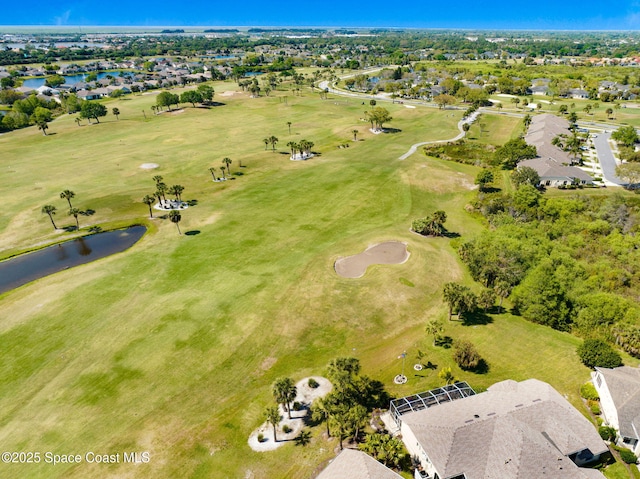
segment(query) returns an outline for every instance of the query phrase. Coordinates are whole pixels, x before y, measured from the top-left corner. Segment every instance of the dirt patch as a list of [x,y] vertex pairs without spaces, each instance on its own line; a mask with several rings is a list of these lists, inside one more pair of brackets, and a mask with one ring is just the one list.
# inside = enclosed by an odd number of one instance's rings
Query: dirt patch
[[241,94],[240,92],[232,91],[224,91],[226,92],[219,93],[218,96],[227,97],[228,97]]
[[334,268],[337,274],[346,278],[360,278],[365,274],[369,266],[375,264],[400,264],[406,262],[410,255],[407,249],[407,244],[402,242],[394,241],[389,241],[368,247],[365,251],[359,254],[338,259],[335,263]]
[[[300,381],[296,384],[297,394],[294,402],[300,403],[301,408],[297,411],[291,410],[291,419],[283,407],[279,405],[279,409],[281,416],[281,420],[276,429],[277,442],[274,438],[273,425],[266,423],[262,424],[259,428],[252,432],[248,440],[248,444],[254,451],[261,452],[273,450],[287,443],[292,441],[297,437],[304,426],[304,418],[309,412],[310,406],[315,399],[323,397],[331,391],[332,385],[330,381],[324,377],[314,376],[305,378]],[[312,378],[318,383],[318,387],[312,388],[308,385],[308,381]],[[285,425],[290,428],[290,432],[284,433],[282,429]],[[261,441],[257,440],[259,435],[263,436]]]

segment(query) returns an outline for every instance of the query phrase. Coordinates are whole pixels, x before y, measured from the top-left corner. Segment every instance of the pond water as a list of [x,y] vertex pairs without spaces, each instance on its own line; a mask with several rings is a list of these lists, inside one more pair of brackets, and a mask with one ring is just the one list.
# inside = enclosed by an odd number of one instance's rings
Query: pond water
[[0,294],[6,292],[40,278],[75,266],[83,264],[126,250],[138,241],[146,231],[146,226],[134,226],[123,230],[109,231],[79,238],[55,245],[30,253],[11,258],[0,263]]
[[[43,77],[37,78],[27,79],[23,81],[23,86],[35,89],[45,84],[47,78]],[[72,85],[78,82],[85,81],[88,73],[82,74],[70,75],[64,76],[66,84]],[[109,75],[113,77],[119,77],[121,72],[116,71],[114,72],[101,72],[97,74],[97,79],[102,79]],[[132,72],[122,72],[124,76],[128,75],[132,75]]]

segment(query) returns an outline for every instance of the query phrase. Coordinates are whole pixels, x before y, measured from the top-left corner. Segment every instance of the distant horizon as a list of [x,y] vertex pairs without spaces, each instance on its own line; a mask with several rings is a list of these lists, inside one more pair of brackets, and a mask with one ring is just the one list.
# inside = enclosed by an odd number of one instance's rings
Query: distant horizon
[[26,8],[4,12],[3,27],[58,28],[156,28],[160,27],[211,28],[376,28],[432,30],[553,31],[595,31],[612,32],[640,30],[640,8],[636,0],[611,0],[604,5],[593,0],[568,0],[562,4],[551,0],[539,0],[534,6],[506,0],[495,0],[489,4],[470,0],[460,0],[454,4],[439,3],[406,6],[390,5],[383,0],[369,0],[366,5],[352,4],[328,0],[320,4],[306,0],[275,0],[267,5],[257,0],[247,0],[241,4],[223,4],[196,1],[187,5],[177,5],[166,0],[141,0],[135,4],[135,8],[116,8],[100,9],[89,3],[72,0],[61,0],[54,4],[40,0],[32,0]]
[[288,29],[308,29],[327,30],[340,29],[363,30],[379,29],[384,30],[446,31],[485,32],[554,32],[561,33],[565,32],[574,33],[635,33],[640,34],[640,29],[581,29],[559,28],[538,28],[458,27],[451,26],[443,27],[426,27],[408,26],[378,25],[361,26],[345,25],[264,25],[260,24],[252,25],[204,25],[182,24],[159,24],[155,25],[137,24],[79,24],[75,25],[69,24],[61,25],[55,24],[0,24],[0,33],[5,33],[3,29],[17,30],[22,29],[53,29],[57,30],[88,29],[105,29],[112,28],[121,30],[132,29],[185,29],[185,33],[200,32],[204,29],[218,29],[223,30],[260,28],[277,30]]

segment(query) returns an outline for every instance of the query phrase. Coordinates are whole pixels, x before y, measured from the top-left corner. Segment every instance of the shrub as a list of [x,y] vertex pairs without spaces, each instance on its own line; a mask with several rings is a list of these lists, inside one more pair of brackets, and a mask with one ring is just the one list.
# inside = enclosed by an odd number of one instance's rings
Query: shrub
[[296,411],[300,411],[302,408],[302,404],[300,402],[296,401],[293,404],[293,410]]
[[595,401],[600,399],[594,385],[590,382],[586,382],[588,383],[583,384],[580,389],[580,393],[581,397],[585,399]]
[[613,428],[609,426],[601,426],[598,428],[598,432],[600,436],[603,440],[610,441],[614,441],[616,437],[616,430]]
[[282,426],[282,431],[286,434],[290,433],[292,431],[291,427],[286,424]]
[[600,415],[601,413],[601,411],[599,403],[596,401],[591,401],[591,399],[588,403],[589,407],[591,411],[594,415]]
[[619,451],[621,458],[625,463],[629,464],[633,464],[637,463],[638,459],[638,457],[630,450],[626,448],[620,448]]
[[581,360],[586,366],[592,368],[599,367],[614,368],[623,364],[620,356],[610,345],[599,339],[587,339],[577,349],[577,353]]
[[455,342],[453,357],[460,368],[464,370],[470,370],[478,367],[482,358],[480,356],[471,342],[463,340]]
[[309,378],[308,382],[308,386],[313,389],[317,388],[319,387],[319,383],[313,378]]
[[265,441],[264,434],[260,433],[259,433],[257,437],[258,442],[262,443],[263,442]]

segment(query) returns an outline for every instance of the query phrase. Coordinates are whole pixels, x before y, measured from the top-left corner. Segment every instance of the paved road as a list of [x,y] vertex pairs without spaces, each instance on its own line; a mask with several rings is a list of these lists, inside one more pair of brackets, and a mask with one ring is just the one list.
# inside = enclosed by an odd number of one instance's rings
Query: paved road
[[594,135],[593,141],[596,148],[597,156],[603,171],[603,175],[606,180],[620,186],[628,184],[615,175],[615,170],[617,165],[610,146],[608,142],[611,136],[610,132],[605,133],[601,133]]

